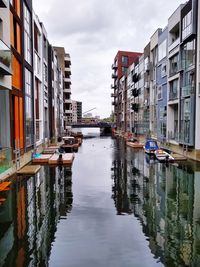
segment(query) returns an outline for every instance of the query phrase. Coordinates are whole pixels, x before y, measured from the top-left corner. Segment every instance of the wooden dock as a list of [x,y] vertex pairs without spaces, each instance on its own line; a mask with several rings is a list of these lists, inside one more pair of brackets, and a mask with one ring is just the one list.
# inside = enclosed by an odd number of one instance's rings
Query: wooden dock
[[143,149],[143,147],[144,145],[138,142],[126,142],[127,146],[138,149]]
[[65,153],[61,154],[57,153],[52,154],[54,155],[50,154],[42,154],[38,156],[32,160],[32,163],[42,164],[57,165],[64,165],[71,166],[73,162],[74,158],[74,154],[72,153]]
[[[74,154],[72,153],[67,153],[65,154],[55,154],[50,158],[48,163],[51,165],[57,165],[61,164],[62,165],[66,165],[71,166],[73,162],[74,158]],[[59,156],[61,155],[61,157]]]
[[185,161],[188,159],[186,157],[180,154],[174,153],[169,154],[174,158],[174,161]]
[[49,160],[52,156],[52,154],[41,154],[39,155],[35,158],[32,159],[32,163],[46,163],[46,165],[49,161]]
[[26,174],[27,175],[34,175],[40,170],[41,166],[39,165],[27,165],[24,167],[18,171],[17,170],[17,174],[21,175],[25,174],[24,175]]

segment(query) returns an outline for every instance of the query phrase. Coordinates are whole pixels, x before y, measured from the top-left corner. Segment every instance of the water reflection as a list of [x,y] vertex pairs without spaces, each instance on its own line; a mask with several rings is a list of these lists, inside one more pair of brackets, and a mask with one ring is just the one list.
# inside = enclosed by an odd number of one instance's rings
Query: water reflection
[[0,192],[0,197],[7,199],[0,207],[0,266],[48,266],[48,262],[51,250],[51,244],[54,239],[58,221],[61,219],[65,219],[72,208],[73,197],[72,192],[72,186],[71,175],[63,167],[57,168],[42,167],[40,171],[37,175],[31,177],[23,176],[17,176],[11,186],[11,190],[1,193]]
[[126,149],[122,141],[116,141],[116,151],[113,162],[112,171],[113,187],[112,187],[114,203],[118,214],[133,214],[140,221],[144,233],[149,241],[149,247],[152,253],[157,258],[166,266],[172,267],[175,266],[200,266],[200,174],[200,170],[199,166],[193,163],[171,164],[168,165],[159,163],[148,157],[140,150],[136,150]]

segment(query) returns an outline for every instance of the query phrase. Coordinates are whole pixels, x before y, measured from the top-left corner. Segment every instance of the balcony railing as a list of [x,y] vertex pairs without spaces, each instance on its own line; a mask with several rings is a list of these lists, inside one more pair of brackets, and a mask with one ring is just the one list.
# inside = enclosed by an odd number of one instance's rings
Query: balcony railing
[[40,141],[41,139],[41,124],[42,122],[38,120],[36,122],[36,129],[35,127],[36,135],[36,141]]
[[113,73],[112,76],[113,79],[116,79],[118,77],[117,74]]
[[133,73],[132,80],[134,83],[135,83],[139,81],[139,76],[136,72],[134,75]]
[[116,85],[111,85],[111,89],[116,89]]
[[0,151],[0,175],[6,171],[10,168],[12,167],[12,149],[10,148],[1,148]]
[[137,103],[133,103],[131,106],[132,110],[135,110],[133,111],[138,112],[139,108],[139,104]]
[[182,87],[181,94],[182,97],[190,96],[194,91],[194,87],[192,85],[189,85]]
[[172,100],[176,100],[178,97],[178,91],[176,90],[174,91],[170,91],[169,94],[169,100],[171,101]]
[[137,97],[139,94],[138,88],[137,90],[136,88],[132,90],[132,96]]
[[116,64],[112,64],[111,68],[113,69],[117,69],[118,68]]
[[11,51],[9,47],[1,40],[0,41],[0,70],[3,75],[10,75],[12,74],[11,67]]

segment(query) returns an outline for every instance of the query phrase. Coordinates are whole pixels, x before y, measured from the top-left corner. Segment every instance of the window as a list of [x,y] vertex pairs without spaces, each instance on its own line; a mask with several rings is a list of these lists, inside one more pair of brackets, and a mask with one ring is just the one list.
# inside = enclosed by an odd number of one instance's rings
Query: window
[[127,70],[127,67],[122,67],[122,73],[125,74]]
[[32,58],[31,55],[31,17],[30,13],[25,4],[24,5],[24,47],[25,59],[30,65],[31,63]]
[[166,63],[163,63],[161,67],[161,76],[163,77],[167,75],[167,67]]
[[128,56],[122,56],[122,63],[126,65],[128,65]]
[[165,56],[166,58],[167,52],[167,42],[165,39],[158,47],[158,61],[162,60]]
[[18,53],[21,53],[21,29],[18,23],[15,18],[14,19],[12,15],[11,14],[12,22],[10,23],[13,23],[13,32],[11,34],[11,43],[14,48],[15,48]]
[[178,79],[173,80],[171,83],[170,81],[169,87],[170,85],[169,92],[169,100],[173,100],[178,98]]
[[194,65],[195,63],[195,40],[191,40],[193,41],[187,43],[183,46],[182,53],[182,66],[184,70],[185,70]]
[[162,99],[162,86],[160,86],[159,85],[158,90],[157,96],[158,100]]
[[182,39],[184,39],[192,33],[192,11],[190,11],[182,20]]
[[178,71],[179,67],[178,69],[179,56],[178,54],[174,56],[168,61],[170,62],[170,66],[169,75],[171,76],[175,75]]
[[32,103],[32,79],[30,71],[29,72],[26,68],[25,71],[25,107],[26,105],[25,109],[26,115],[25,121],[26,135],[26,147],[28,147],[32,145],[33,125]]

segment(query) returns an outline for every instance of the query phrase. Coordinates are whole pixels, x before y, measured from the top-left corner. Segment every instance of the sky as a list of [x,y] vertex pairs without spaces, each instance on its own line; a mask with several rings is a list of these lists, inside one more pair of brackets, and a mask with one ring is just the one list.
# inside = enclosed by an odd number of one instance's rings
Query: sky
[[112,109],[111,100],[111,95],[112,91],[110,87],[112,81],[111,76],[112,72],[111,67],[115,56],[118,50],[141,52],[148,43],[150,38],[157,28],[165,28],[167,24],[168,19],[180,4],[186,2],[179,0],[161,0],[157,1],[153,0],[41,0],[33,0],[33,7],[40,20],[44,25],[47,31],[49,41],[52,45],[65,47],[66,52],[70,54],[72,63],[71,68],[72,74],[71,78],[72,82],[72,100],[82,101],[83,105],[83,112],[95,108],[92,112],[94,116],[99,115],[103,118],[110,116]]

